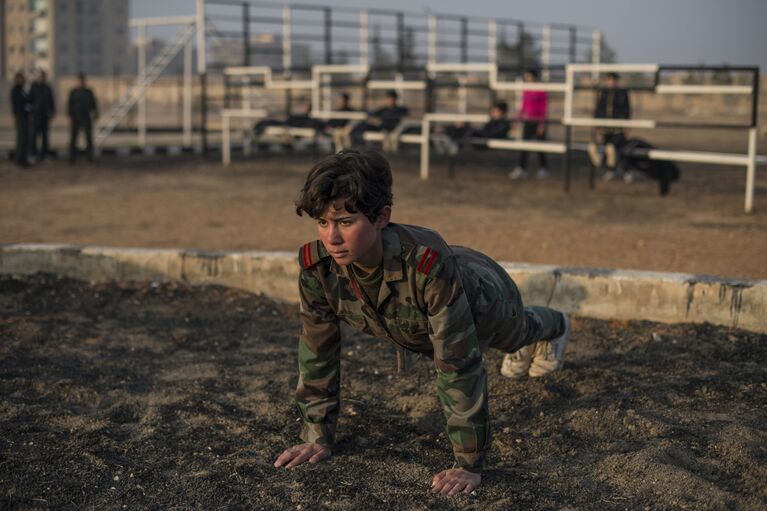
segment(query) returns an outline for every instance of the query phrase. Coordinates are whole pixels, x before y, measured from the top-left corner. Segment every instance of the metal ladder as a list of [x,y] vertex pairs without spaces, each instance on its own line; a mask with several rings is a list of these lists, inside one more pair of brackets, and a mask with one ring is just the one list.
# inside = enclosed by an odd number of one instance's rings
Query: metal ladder
[[145,96],[147,88],[158,78],[185,45],[189,42],[196,32],[195,24],[188,24],[184,30],[153,59],[147,68],[143,78],[139,77],[134,84],[96,125],[94,138],[95,146],[99,147],[135,105],[140,100]]

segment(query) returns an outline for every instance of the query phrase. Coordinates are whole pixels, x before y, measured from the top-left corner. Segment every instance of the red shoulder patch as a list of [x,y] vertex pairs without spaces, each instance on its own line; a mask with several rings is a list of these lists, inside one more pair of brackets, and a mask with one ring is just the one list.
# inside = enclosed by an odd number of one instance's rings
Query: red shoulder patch
[[428,277],[430,272],[433,268],[435,263],[439,257],[439,252],[430,248],[426,248],[419,261],[417,268],[416,267],[417,272],[422,273]]
[[316,245],[317,241],[311,242],[304,245],[299,249],[299,262],[302,268],[306,269],[310,268],[319,262],[321,258]]
[[299,249],[298,258],[300,266],[304,269],[308,269],[318,264],[324,258],[329,257],[329,253],[325,249],[321,241],[315,240],[304,245]]

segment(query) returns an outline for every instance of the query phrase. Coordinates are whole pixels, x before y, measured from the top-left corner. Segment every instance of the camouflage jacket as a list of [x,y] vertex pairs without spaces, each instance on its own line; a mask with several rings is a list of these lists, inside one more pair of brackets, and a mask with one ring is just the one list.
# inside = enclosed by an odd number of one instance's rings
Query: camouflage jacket
[[339,409],[340,360],[341,346],[339,321],[344,321],[356,329],[377,337],[387,338],[404,348],[432,356],[437,370],[436,386],[445,416],[448,436],[453,446],[457,465],[473,471],[480,471],[491,442],[487,401],[487,377],[481,354],[487,346],[518,334],[521,303],[518,291],[504,270],[488,257],[466,248],[448,246],[438,233],[428,229],[391,223],[383,231],[383,277],[376,308],[372,306],[349,269],[336,263],[319,240],[306,244],[299,251],[300,275],[299,279],[301,332],[299,342],[299,380],[296,396],[303,419],[302,440],[330,446],[333,442]]

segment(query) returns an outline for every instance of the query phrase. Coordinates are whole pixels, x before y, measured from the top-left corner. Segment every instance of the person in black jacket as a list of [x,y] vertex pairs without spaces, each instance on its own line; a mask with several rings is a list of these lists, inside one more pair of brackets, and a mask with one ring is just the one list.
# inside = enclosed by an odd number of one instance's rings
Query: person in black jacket
[[396,91],[391,90],[386,93],[386,102],[385,106],[370,113],[367,120],[356,125],[352,130],[350,134],[352,143],[356,145],[364,145],[364,133],[368,131],[373,131],[378,132],[382,131],[388,133],[394,130],[397,126],[409,113],[409,108],[398,105],[398,95]]
[[[331,137],[336,152],[351,147],[350,133],[354,126],[350,119],[336,118],[331,118],[324,124],[324,133]],[[353,112],[354,110],[350,104],[350,96],[347,92],[342,92],[337,95],[335,104],[333,110],[337,112]]]
[[96,99],[92,91],[86,85],[86,78],[83,73],[79,73],[78,78],[79,82],[78,86],[71,90],[68,99],[68,112],[71,123],[69,151],[69,160],[71,164],[75,163],[77,148],[77,138],[78,134],[81,130],[85,133],[87,144],[87,152],[89,160],[92,160],[93,156],[92,124],[98,117],[98,109]]
[[16,164],[24,168],[29,167],[28,157],[30,128],[29,121],[30,113],[32,108],[29,96],[24,87],[25,83],[25,77],[23,72],[17,72],[14,77],[14,85],[11,91],[11,101],[15,124],[16,134],[16,143],[14,157]]
[[[593,138],[588,147],[588,153],[593,164],[596,168],[601,168],[603,161],[598,151],[597,144],[600,138],[604,148],[604,158],[607,169],[603,177],[606,181],[614,178],[618,161],[618,156],[626,142],[626,130],[621,128],[596,128],[593,133]],[[607,73],[606,87],[600,89],[593,116],[598,119],[631,119],[631,107],[628,92],[619,86],[620,77],[618,73]]]
[[462,121],[446,127],[431,136],[432,141],[438,154],[445,153],[452,157],[457,155],[461,147],[468,143],[473,147],[480,149],[487,148],[487,139],[500,139],[507,138],[511,123],[507,117],[508,111],[508,104],[504,101],[498,101],[491,106],[490,113],[490,119],[482,128],[477,129]]
[[[55,105],[53,91],[46,81],[46,74],[44,70],[39,70],[35,82],[31,85],[30,92],[30,98],[32,105],[32,133],[31,154],[35,157],[41,160],[50,155],[49,142],[49,126],[55,114]],[[40,151],[38,151],[38,138],[41,138],[42,145]]]
[[508,111],[508,104],[504,101],[498,101],[492,106],[490,114],[490,119],[483,127],[472,134],[473,138],[488,139],[495,139],[506,138],[511,127],[511,123],[507,117]]
[[[334,111],[345,112],[350,112],[354,111],[350,104],[350,96],[347,92],[342,92],[337,95],[336,104],[334,107]],[[349,124],[349,119],[331,118],[325,124],[324,128],[329,131],[334,129],[343,128]]]

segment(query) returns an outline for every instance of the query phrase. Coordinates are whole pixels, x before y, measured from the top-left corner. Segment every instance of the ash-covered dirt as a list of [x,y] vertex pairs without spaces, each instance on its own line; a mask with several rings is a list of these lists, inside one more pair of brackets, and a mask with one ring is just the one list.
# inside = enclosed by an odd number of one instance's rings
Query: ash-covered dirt
[[475,496],[437,497],[428,493],[432,475],[452,463],[428,360],[420,361],[405,375],[395,375],[393,350],[387,342],[355,334],[348,335],[343,350],[343,407],[338,448],[329,461],[288,471],[271,466],[281,450],[297,441],[298,415],[291,398],[296,381],[297,309],[237,290],[167,284],[140,285],[126,284],[96,285],[44,275],[20,278],[0,277],[0,509],[505,509],[767,509],[767,336],[706,325],[663,325],[646,322],[610,322],[576,319],[566,370],[539,380],[510,381],[498,375],[501,353],[489,352],[490,403],[495,439],[482,486]]

